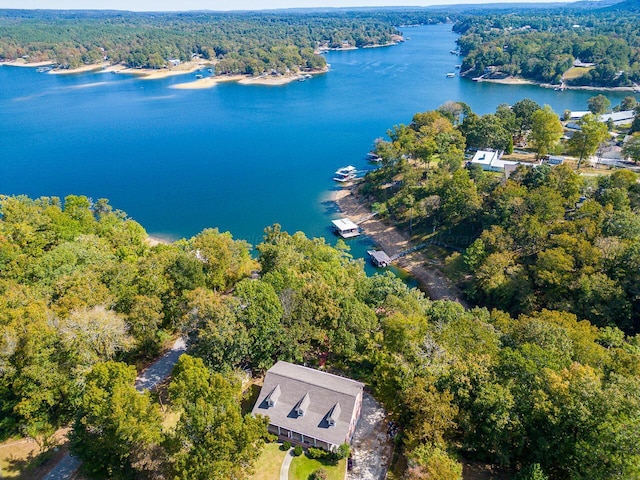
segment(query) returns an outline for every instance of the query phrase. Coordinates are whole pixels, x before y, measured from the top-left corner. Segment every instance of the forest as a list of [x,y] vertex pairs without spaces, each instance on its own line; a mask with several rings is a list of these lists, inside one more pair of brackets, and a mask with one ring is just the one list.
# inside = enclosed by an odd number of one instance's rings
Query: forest
[[460,52],[464,57],[461,70],[468,78],[489,74],[494,78],[510,75],[518,76],[539,82],[558,85],[562,82],[568,86],[629,87],[640,81],[640,38],[637,27],[640,13],[632,2],[624,2],[610,7],[594,10],[586,10],[571,8],[538,11],[489,13],[484,15],[471,15],[457,21],[453,30],[461,34],[458,43]]
[[[396,125],[388,133],[389,140],[378,140],[376,148],[385,165],[367,176],[361,192],[369,197],[375,211],[406,229],[410,221],[416,243],[440,238],[458,251],[448,258],[448,271],[475,303],[508,312],[512,315],[529,314],[545,309],[567,311],[600,327],[615,327],[633,335],[640,330],[640,298],[637,291],[640,239],[640,187],[635,173],[622,169],[603,175],[585,176],[568,164],[552,167],[546,164],[529,167],[522,165],[505,180],[503,175],[485,171],[477,165],[462,169],[465,148],[513,150],[513,142],[527,139],[529,148],[542,158],[549,153],[572,154],[581,159],[596,152],[598,145],[610,137],[606,125],[589,114],[581,120],[582,130],[567,141],[561,139],[565,132],[557,114],[548,107],[541,107],[527,98],[511,106],[499,105],[494,114],[476,115],[465,104],[447,103],[435,111],[416,114],[409,125]],[[632,96],[624,100],[630,105],[637,104]]]
[[264,72],[320,68],[326,65],[325,57],[316,53],[319,47],[329,48],[358,47],[390,44],[400,33],[394,25],[409,23],[433,23],[445,21],[447,17],[443,13],[433,12],[342,11],[260,12],[246,12],[226,13],[218,12],[148,13],[89,11],[56,11],[0,10],[0,60],[8,61],[26,57],[31,62],[49,60],[67,68],[107,61],[113,64],[121,63],[133,68],[161,68],[168,64],[168,59],[189,60],[195,55],[216,64],[216,73],[238,73],[258,75]]

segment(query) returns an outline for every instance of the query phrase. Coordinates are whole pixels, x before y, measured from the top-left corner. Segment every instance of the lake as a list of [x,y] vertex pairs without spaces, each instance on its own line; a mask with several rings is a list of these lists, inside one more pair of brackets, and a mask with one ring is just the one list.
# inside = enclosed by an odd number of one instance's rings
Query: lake
[[[83,194],[95,199],[104,197],[142,224],[151,235],[171,239],[193,236],[206,227],[217,227],[253,244],[260,243],[264,227],[278,222],[289,232],[303,231],[310,237],[324,236],[333,243],[329,220],[337,216],[329,197],[335,186],[331,176],[338,167],[351,164],[361,169],[370,168],[364,157],[377,139],[396,123],[410,123],[413,113],[434,109],[449,99],[467,102],[477,114],[493,112],[498,104],[530,98],[541,104],[548,104],[557,112],[586,109],[587,99],[596,93],[580,91],[558,92],[533,86],[507,86],[446,77],[462,59],[449,53],[456,45],[450,24],[402,29],[407,42],[391,47],[329,52],[330,73],[283,86],[220,84],[208,90],[176,90],[171,85],[194,79],[194,74],[147,81],[128,75],[97,72],[73,75],[48,75],[31,68],[0,66],[0,193],[63,197],[69,194]],[[361,256],[366,248],[366,239],[351,242],[355,255]],[[629,94],[607,93],[613,105]]]

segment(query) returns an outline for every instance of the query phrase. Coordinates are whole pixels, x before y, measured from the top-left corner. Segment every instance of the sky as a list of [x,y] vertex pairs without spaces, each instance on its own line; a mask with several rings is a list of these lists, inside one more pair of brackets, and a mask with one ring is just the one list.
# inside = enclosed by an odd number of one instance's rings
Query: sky
[[[485,0],[350,0],[0,0],[0,8],[33,9],[99,9],[143,11],[230,10],[253,10],[314,7],[343,7],[366,6],[424,6],[450,4],[476,4],[489,3]],[[541,0],[493,0],[497,3],[510,3],[514,1],[523,2],[541,3]]]

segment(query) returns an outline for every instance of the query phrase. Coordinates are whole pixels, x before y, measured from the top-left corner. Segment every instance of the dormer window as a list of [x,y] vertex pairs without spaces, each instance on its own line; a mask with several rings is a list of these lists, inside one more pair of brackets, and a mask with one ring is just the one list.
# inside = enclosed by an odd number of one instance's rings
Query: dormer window
[[265,399],[268,408],[274,407],[276,404],[278,400],[281,393],[281,390],[279,384],[278,384],[269,394]]
[[341,408],[339,402],[334,405],[330,411],[327,416],[327,421],[329,426],[335,426],[341,412]]
[[303,416],[307,410],[310,403],[309,393],[306,393],[304,397],[299,401],[295,408],[295,412],[296,412],[298,416]]

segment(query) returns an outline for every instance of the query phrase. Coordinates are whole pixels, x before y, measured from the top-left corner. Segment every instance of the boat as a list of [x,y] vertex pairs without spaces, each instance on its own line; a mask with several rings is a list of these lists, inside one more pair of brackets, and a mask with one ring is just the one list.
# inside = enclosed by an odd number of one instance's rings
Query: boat
[[445,75],[449,78],[454,78],[455,76],[455,72],[450,72]]
[[366,158],[369,162],[378,163],[382,161],[382,159],[380,156],[373,152],[369,152],[368,154],[367,152]]
[[457,69],[460,69],[461,67],[461,65],[459,64],[457,65],[455,65],[456,70]]
[[339,168],[335,173],[333,180],[337,182],[343,183],[351,181],[355,179],[357,170],[354,166],[348,165],[349,166]]
[[346,175],[351,174],[355,175],[357,171],[355,167],[350,165],[347,165],[349,166],[339,168],[335,173],[337,175]]
[[332,178],[334,181],[342,183],[350,182],[356,178],[356,174],[336,174],[336,176]]
[[196,74],[195,77],[197,79],[202,79],[203,77],[203,75],[201,74]]

